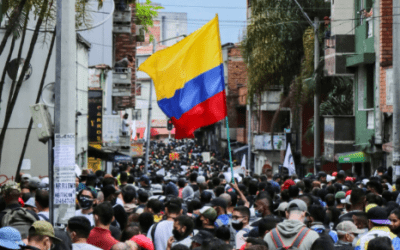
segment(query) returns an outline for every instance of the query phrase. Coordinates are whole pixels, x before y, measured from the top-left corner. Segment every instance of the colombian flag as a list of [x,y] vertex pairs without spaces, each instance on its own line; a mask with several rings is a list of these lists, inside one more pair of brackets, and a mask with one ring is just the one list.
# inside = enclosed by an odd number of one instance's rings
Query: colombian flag
[[194,138],[193,132],[198,128],[210,125],[226,117],[227,113],[223,68],[223,63],[219,30],[218,16],[217,16],[201,28],[178,43],[170,47],[156,53],[149,57],[137,70],[145,72],[153,79],[156,92],[158,105],[169,118],[171,118],[176,129],[175,139],[190,138]]

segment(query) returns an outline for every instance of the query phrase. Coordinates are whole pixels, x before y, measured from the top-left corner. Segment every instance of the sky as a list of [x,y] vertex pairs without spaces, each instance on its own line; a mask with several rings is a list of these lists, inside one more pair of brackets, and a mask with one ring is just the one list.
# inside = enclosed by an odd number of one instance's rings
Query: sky
[[230,42],[235,43],[239,42],[239,34],[241,34],[245,28],[246,20],[246,0],[169,0],[152,0],[152,2],[161,4],[165,8],[159,12],[182,12],[187,13],[188,23],[188,32],[189,34],[195,31],[210,20],[217,14],[219,15],[221,42],[223,44]]

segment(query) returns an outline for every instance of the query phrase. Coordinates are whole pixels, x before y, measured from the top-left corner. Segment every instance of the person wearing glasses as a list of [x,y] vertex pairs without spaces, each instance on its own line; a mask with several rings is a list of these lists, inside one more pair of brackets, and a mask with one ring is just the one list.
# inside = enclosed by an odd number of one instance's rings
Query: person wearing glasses
[[237,231],[237,233],[235,237],[235,249],[239,249],[244,245],[246,244],[246,239],[248,238],[244,236],[244,235],[249,233],[252,228],[249,224],[250,216],[250,211],[248,207],[243,206],[239,206],[234,208],[232,215],[232,219],[231,224],[233,228]]

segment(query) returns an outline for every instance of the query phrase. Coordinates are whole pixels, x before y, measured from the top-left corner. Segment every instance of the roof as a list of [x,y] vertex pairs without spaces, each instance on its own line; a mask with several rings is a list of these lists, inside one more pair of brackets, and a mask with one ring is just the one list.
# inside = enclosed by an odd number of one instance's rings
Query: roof
[[76,37],[77,41],[78,42],[85,46],[88,49],[92,48],[91,47],[91,43],[85,39],[84,40],[83,36],[78,33],[76,33]]
[[[149,45],[147,46],[143,46],[137,47],[136,54],[137,55],[148,55],[152,54],[153,49],[153,45]],[[159,51],[164,49],[168,47],[169,46],[161,45],[157,45],[156,47],[156,51]]]

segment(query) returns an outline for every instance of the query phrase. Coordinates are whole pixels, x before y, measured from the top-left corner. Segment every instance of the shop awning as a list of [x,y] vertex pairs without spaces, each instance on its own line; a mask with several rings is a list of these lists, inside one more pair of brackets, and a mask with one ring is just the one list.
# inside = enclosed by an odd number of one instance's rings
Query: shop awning
[[361,53],[363,54],[359,54],[351,56],[350,55],[347,59],[346,57],[346,67],[355,67],[364,64],[371,64],[375,62],[375,53]]
[[129,157],[131,156],[115,151],[103,149],[99,149],[89,146],[88,149],[88,157],[92,157],[103,160],[104,161],[112,162],[121,161],[126,161],[127,157]]
[[360,151],[356,152],[349,152],[341,154],[337,154],[335,155],[335,159],[340,163],[356,163],[369,162],[370,160],[370,159],[369,155],[364,152]]

